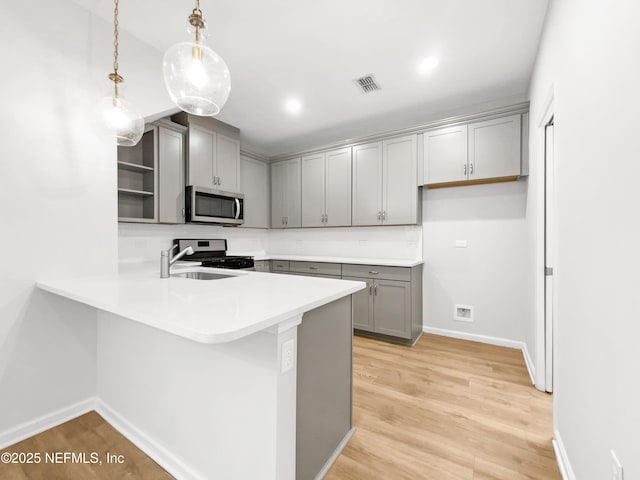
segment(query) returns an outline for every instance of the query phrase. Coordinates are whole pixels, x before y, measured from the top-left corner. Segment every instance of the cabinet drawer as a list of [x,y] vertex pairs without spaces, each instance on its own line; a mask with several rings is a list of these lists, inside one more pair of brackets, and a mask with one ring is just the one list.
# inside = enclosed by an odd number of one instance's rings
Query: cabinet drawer
[[271,260],[271,271],[274,272],[289,272],[290,268],[290,262],[287,260]]
[[328,275],[341,276],[342,272],[341,264],[334,263],[314,262],[291,261],[289,265],[289,270],[293,272]]
[[263,272],[269,272],[270,270],[269,265],[269,261],[267,260],[258,260],[254,261],[254,267],[256,271]]
[[344,264],[342,267],[343,276],[362,277],[375,279],[377,278],[390,280],[409,281],[411,280],[411,269],[407,267],[377,266],[375,265],[364,265]]
[[313,273],[291,272],[287,274],[292,275],[321,278],[325,278],[337,280],[341,280],[342,278],[341,276],[335,275],[319,274]]

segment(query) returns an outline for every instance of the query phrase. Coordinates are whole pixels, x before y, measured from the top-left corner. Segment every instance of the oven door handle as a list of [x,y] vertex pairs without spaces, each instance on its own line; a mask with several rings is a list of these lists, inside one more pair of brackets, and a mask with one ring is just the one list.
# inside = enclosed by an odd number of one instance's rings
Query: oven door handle
[[241,211],[241,204],[239,199],[237,198],[235,198],[236,209],[235,218],[237,220],[239,219]]

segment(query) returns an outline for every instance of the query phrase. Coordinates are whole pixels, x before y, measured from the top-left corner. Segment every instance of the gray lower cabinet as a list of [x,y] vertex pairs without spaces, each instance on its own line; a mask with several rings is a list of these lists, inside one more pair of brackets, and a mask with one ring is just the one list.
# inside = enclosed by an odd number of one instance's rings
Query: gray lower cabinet
[[353,318],[355,333],[376,336],[406,344],[413,344],[422,333],[422,265],[411,267],[397,267],[366,265],[358,265],[344,264],[343,269],[343,279],[350,280],[362,281],[367,283],[367,288],[353,295]]
[[323,468],[352,428],[352,351],[351,298],[347,296],[305,313],[299,326],[297,334],[298,339],[296,421],[296,480],[313,480],[318,478]]
[[264,272],[270,272],[271,270],[270,265],[270,261],[268,260],[256,260],[255,262],[254,260],[254,265],[255,271]]
[[343,277],[344,280],[362,281],[367,284],[367,288],[352,294],[352,308],[353,328],[363,331],[370,332],[374,332],[373,313],[373,298],[372,294],[373,288],[373,280],[355,277]]
[[366,282],[367,288],[352,294],[352,316],[355,333],[378,337],[404,344],[413,344],[422,333],[422,265],[411,267],[343,264],[334,263],[279,260],[271,260],[271,271],[277,273],[359,281]]

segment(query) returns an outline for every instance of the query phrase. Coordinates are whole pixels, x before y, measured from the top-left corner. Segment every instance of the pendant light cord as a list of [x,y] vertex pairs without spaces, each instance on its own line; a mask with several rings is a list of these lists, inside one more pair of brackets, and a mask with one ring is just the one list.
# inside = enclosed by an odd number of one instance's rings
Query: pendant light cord
[[114,68],[113,73],[109,74],[109,79],[114,82],[114,105],[118,104],[118,93],[119,95],[118,87],[119,83],[123,81],[123,77],[119,75],[118,71],[119,41],[119,0],[114,0],[114,59],[113,66]]
[[116,76],[118,73],[118,65],[119,43],[119,34],[118,30],[119,24],[119,0],[114,0],[115,5],[114,12],[114,72]]

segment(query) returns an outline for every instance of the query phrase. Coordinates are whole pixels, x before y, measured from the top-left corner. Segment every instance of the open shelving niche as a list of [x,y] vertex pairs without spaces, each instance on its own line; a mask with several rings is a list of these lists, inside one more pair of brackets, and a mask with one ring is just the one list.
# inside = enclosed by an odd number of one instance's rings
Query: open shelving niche
[[157,222],[158,216],[158,185],[156,172],[157,168],[158,149],[157,126],[150,125],[145,128],[145,132],[139,143],[133,147],[118,147],[118,220],[124,222]]

